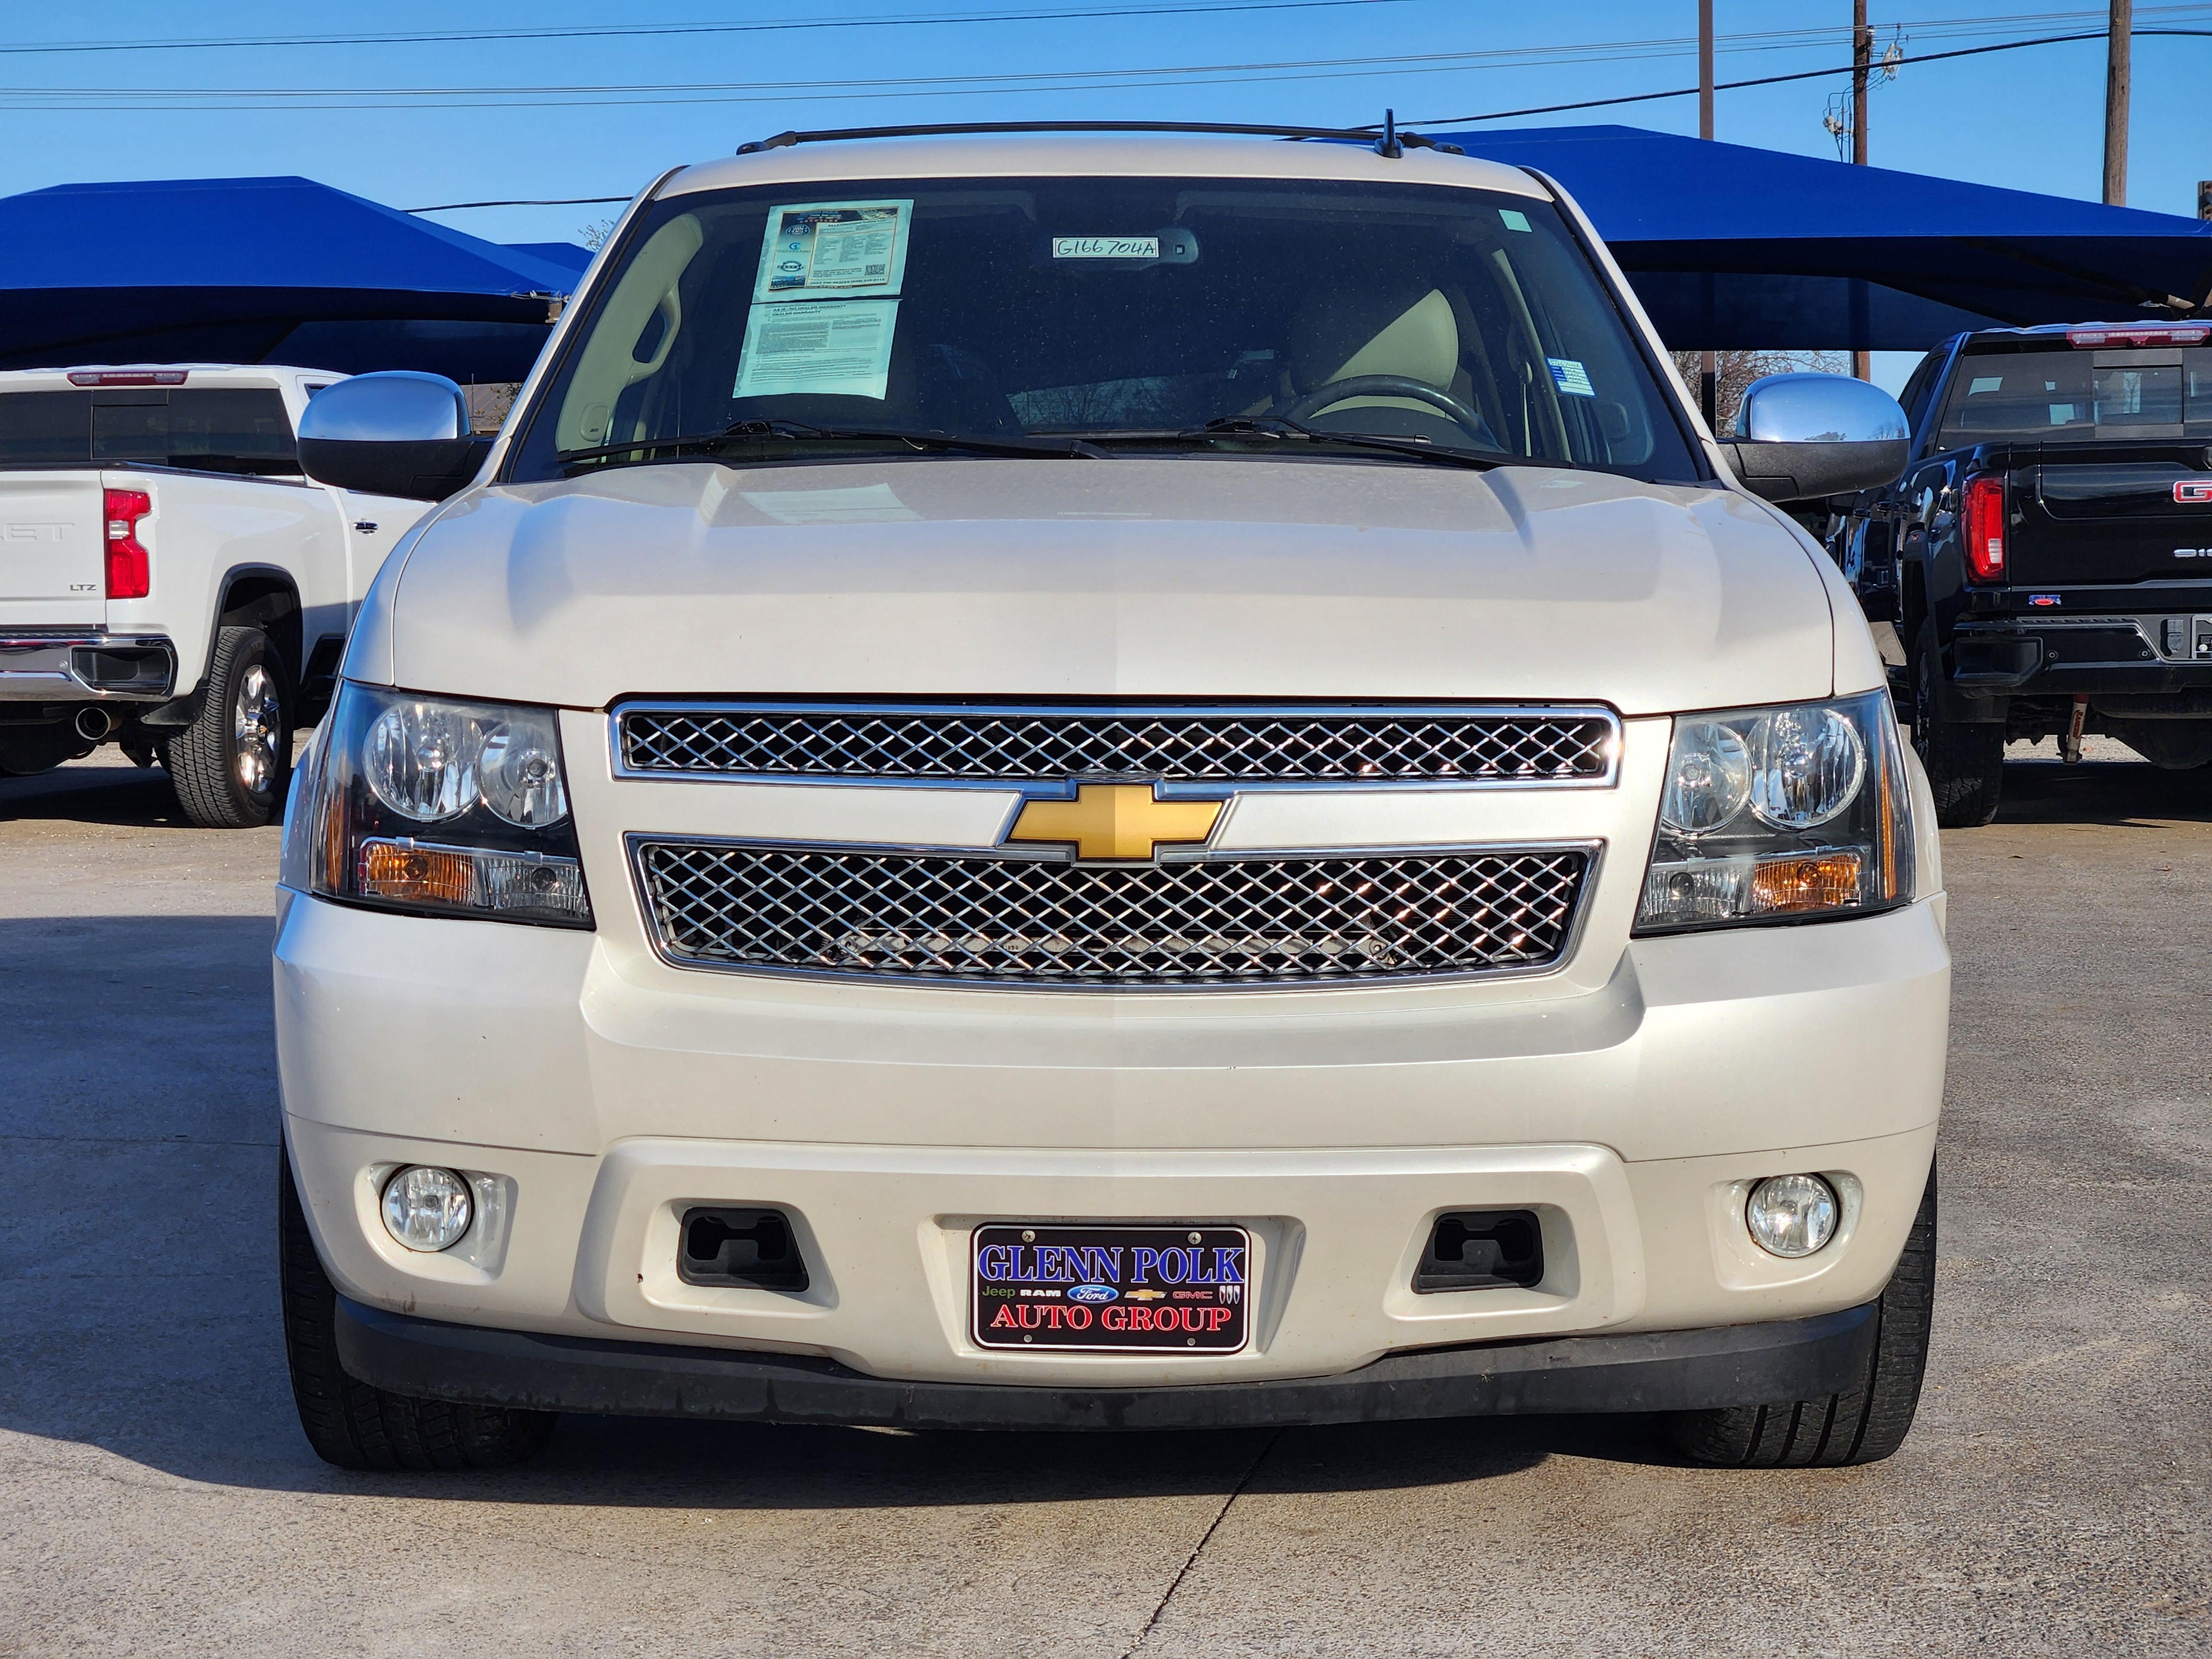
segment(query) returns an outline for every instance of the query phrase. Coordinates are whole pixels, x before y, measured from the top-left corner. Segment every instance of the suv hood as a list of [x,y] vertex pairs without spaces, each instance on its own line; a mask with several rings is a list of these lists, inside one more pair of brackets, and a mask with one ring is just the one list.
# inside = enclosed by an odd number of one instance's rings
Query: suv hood
[[1718,488],[1651,486],[1610,475],[1518,466],[1483,472],[1384,462],[1124,458],[1108,459],[940,459],[732,469],[707,463],[629,467],[571,481],[473,491],[439,514],[396,572],[388,619],[365,612],[347,672],[424,691],[598,708],[632,695],[1179,697],[1603,701],[1630,714],[1826,696],[1836,683],[1835,623],[1820,556],[1757,505]]

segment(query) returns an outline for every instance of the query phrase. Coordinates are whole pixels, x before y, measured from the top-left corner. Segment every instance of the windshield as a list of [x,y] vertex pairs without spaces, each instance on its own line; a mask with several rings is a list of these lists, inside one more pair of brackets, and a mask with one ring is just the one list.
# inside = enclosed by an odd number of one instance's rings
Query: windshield
[[2081,349],[1968,355],[1960,361],[1947,397],[1936,447],[1949,449],[1995,441],[2063,441],[2212,436],[2212,346],[2105,350]]
[[[841,448],[900,447],[883,434],[933,434],[999,442],[1000,453],[1119,453],[1152,445],[1197,452],[1376,455],[1350,442],[1623,471],[1647,479],[1686,481],[1698,475],[1673,411],[1587,258],[1552,205],[1528,198],[1467,189],[1336,182],[1098,178],[866,181],[680,196],[658,204],[632,234],[518,441],[509,476],[546,479],[586,466],[674,456],[629,445],[713,438],[740,422],[777,422],[700,446],[749,463]],[[1018,447],[1042,434],[1081,434],[1080,446]]]

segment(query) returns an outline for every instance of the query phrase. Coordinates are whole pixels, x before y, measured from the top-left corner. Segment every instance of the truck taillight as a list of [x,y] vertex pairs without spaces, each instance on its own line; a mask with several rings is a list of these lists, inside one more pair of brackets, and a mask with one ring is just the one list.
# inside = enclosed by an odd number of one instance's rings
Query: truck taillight
[[2119,325],[2069,329],[2066,337],[2074,349],[2105,349],[2172,347],[2201,344],[2212,336],[2212,325],[2155,324],[2141,326]]
[[1966,561],[1971,577],[1977,581],[1993,582],[2005,580],[2005,503],[2003,478],[1995,475],[1978,475],[1968,479],[1965,486],[1962,517]]
[[146,491],[112,489],[104,491],[106,529],[106,595],[111,599],[145,598],[150,592],[150,562],[149,551],[138,539],[138,523],[151,512],[150,496]]

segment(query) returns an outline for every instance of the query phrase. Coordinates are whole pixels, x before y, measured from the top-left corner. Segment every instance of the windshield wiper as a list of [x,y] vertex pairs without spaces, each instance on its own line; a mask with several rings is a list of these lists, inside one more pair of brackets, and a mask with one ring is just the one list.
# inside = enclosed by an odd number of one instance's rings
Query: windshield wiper
[[1312,442],[1334,443],[1394,453],[1424,461],[1485,470],[1515,463],[1517,458],[1482,456],[1468,451],[1433,446],[1418,440],[1394,438],[1387,435],[1325,430],[1284,416],[1220,416],[1172,435],[1185,440],[1242,436],[1298,437]]
[[965,434],[935,430],[823,426],[785,419],[748,419],[737,422],[717,432],[666,438],[647,438],[556,453],[556,460],[565,465],[634,453],[672,455],[708,451],[744,441],[769,440],[795,441],[841,440],[903,443],[918,449],[1030,458],[1108,458],[1111,453],[1079,437]]

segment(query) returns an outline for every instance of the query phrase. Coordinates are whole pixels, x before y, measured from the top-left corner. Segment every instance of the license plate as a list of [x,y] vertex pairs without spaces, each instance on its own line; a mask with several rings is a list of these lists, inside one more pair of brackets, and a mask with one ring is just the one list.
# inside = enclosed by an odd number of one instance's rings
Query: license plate
[[972,1335],[982,1348],[1218,1353],[1239,1352],[1248,1340],[1249,1236],[1244,1228],[1214,1225],[1045,1225],[1013,1223],[978,1226],[971,1242]]

